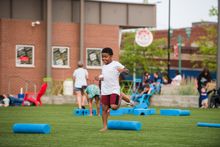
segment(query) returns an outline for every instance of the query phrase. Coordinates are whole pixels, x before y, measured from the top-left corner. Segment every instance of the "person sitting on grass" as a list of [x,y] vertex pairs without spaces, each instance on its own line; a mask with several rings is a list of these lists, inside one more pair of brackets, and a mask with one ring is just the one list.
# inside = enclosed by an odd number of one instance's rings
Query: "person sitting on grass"
[[161,77],[160,77],[158,72],[155,72],[154,75],[154,79],[152,84],[153,84],[155,91],[155,93],[160,94],[161,92],[161,85],[163,82]]
[[85,94],[88,100],[89,104],[90,116],[93,116],[92,109],[93,111],[92,107],[92,103],[94,98],[95,99],[97,110],[97,115],[100,116],[100,90],[98,86],[94,84],[92,84],[88,86],[87,87],[85,90]]
[[9,100],[8,95],[4,94],[2,95],[0,95],[0,107],[8,107],[10,102],[10,98]]
[[139,94],[132,94],[130,99],[135,102],[137,102],[140,97],[141,99],[142,95],[146,94],[150,94],[151,93],[151,89],[149,84],[146,84],[143,91]]
[[174,72],[176,73],[176,75],[172,80],[171,84],[175,86],[180,86],[181,85],[182,77],[179,71]]

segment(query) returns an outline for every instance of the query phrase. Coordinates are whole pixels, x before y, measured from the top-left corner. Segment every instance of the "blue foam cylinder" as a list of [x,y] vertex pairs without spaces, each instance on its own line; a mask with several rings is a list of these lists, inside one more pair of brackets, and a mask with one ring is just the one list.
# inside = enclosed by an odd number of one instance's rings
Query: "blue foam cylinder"
[[142,115],[147,116],[148,115],[152,115],[156,113],[156,110],[154,109],[144,109],[140,108],[138,109],[134,109],[134,115]]
[[88,109],[84,109],[83,111],[83,115],[88,116],[90,115],[90,110]]
[[197,126],[202,127],[207,127],[220,128],[220,124],[214,123],[207,123],[203,122],[199,122],[198,121]]
[[92,110],[93,115],[97,115],[97,113],[95,109]]
[[36,133],[45,134],[49,134],[50,132],[50,125],[46,124],[14,124],[12,130],[13,128],[13,132],[16,133]]
[[110,112],[110,116],[119,116],[123,115],[123,110],[122,109],[112,110],[111,108]]
[[151,108],[150,110],[149,108],[149,115],[153,115],[156,114],[156,109]]
[[137,131],[141,130],[142,124],[140,122],[136,121],[131,121],[115,120],[109,120],[107,124],[108,129],[113,130],[135,130]]
[[147,104],[143,103],[137,105],[133,108],[136,109],[147,109],[148,108]]
[[132,108],[124,107],[119,109],[122,110],[123,114],[133,114],[134,109]]
[[169,116],[189,116],[190,115],[190,111],[188,110],[174,109],[161,109],[160,111],[160,115]]
[[83,116],[84,114],[84,110],[82,109],[74,109],[73,114],[77,116]]
[[[84,111],[83,115],[86,116],[90,116],[90,110],[88,109],[84,109]],[[95,108],[94,110],[93,108],[92,113],[94,116],[97,115],[96,112]]]

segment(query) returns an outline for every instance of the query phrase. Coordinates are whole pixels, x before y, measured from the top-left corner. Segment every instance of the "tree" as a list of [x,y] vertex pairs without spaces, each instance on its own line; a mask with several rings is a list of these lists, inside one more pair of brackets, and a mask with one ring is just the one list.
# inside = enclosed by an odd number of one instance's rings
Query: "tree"
[[203,67],[207,67],[211,70],[209,71],[216,71],[217,67],[216,59],[217,51],[217,30],[216,26],[207,26],[203,28],[206,30],[206,36],[201,36],[197,42],[197,43],[199,46],[199,54],[201,54],[203,59],[202,61],[202,65]]
[[122,44],[122,48],[120,56],[120,62],[126,66],[130,71],[133,71],[134,68],[136,68],[136,74],[139,75],[140,75],[144,72],[142,71],[154,72],[159,70],[162,71],[165,69],[167,63],[163,60],[166,55],[166,50],[162,49],[164,48],[166,43],[165,40],[166,39],[160,39],[154,40],[152,44],[150,46],[146,47],[141,47],[136,44],[134,40],[135,40],[135,33],[133,33],[129,32],[131,33],[126,33],[123,35]]
[[[216,59],[217,51],[217,25],[213,25],[207,26],[208,25],[204,26],[204,30],[206,31],[206,35],[205,36],[201,36],[197,42],[197,43],[199,46],[199,52],[202,56],[203,60],[202,61],[202,66],[205,67],[205,66],[209,68],[212,71],[216,71],[217,67]],[[218,12],[217,8],[213,7],[210,10],[210,16],[217,16]],[[198,65],[196,64],[193,66],[195,67]]]

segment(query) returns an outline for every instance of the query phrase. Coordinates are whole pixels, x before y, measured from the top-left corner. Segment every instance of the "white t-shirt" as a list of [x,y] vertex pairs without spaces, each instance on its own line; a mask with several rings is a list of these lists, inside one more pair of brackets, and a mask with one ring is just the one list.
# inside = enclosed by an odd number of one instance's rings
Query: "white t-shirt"
[[82,86],[87,86],[88,72],[86,69],[82,68],[77,68],[73,73],[73,77],[75,77],[75,87],[78,88],[82,88]]
[[176,75],[172,80],[172,84],[178,86],[181,84],[182,77],[180,76],[182,75]]
[[5,107],[9,106],[10,101],[9,98],[5,98],[3,99],[4,105]]
[[101,84],[101,94],[104,95],[116,94],[120,95],[120,91],[119,78],[120,72],[116,69],[120,68],[124,68],[124,66],[120,63],[116,61],[112,61],[112,62],[106,65],[103,65],[102,70],[103,80]]

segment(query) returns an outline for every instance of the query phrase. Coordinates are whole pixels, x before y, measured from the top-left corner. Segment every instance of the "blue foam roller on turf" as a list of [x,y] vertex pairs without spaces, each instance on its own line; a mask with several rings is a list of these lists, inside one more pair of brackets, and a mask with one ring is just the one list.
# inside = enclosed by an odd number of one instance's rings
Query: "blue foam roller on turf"
[[203,122],[199,122],[198,121],[197,126],[202,127],[207,127],[220,128],[220,124],[214,123],[207,123]]
[[135,130],[137,131],[141,130],[142,124],[140,122],[136,121],[131,121],[115,120],[109,120],[107,124],[108,129],[113,130]]
[[92,110],[93,115],[97,115],[97,113],[95,109]]
[[138,109],[134,109],[134,115],[152,115],[156,113],[156,110],[154,109],[144,109],[140,108]]
[[50,125],[46,124],[14,124],[12,130],[13,128],[13,132],[16,133],[36,133],[45,134],[49,134],[50,132]]
[[140,108],[138,109],[134,109],[134,115],[145,115],[143,116],[148,115],[147,112],[149,110]]
[[143,109],[147,109],[148,108],[147,104],[143,103],[137,105],[133,108],[136,109],[140,109],[138,108]]
[[153,115],[156,114],[156,109],[151,108],[150,110],[149,108],[149,115]]
[[123,115],[123,111],[121,109],[113,110],[111,108],[110,112],[110,116],[119,116]]
[[77,116],[83,116],[84,114],[84,110],[82,109],[74,109],[73,114]]
[[90,110],[88,109],[84,109],[83,112],[84,117],[85,116],[89,116],[90,114]]
[[124,108],[119,108],[122,110],[123,114],[133,114],[134,109],[132,108],[122,107]]
[[[84,116],[90,116],[90,110],[88,109],[83,109],[84,112],[83,113]],[[93,116],[94,115],[96,115],[96,110],[94,108],[92,111]]]
[[190,111],[188,110],[174,109],[161,109],[160,111],[160,115],[169,116],[189,116],[190,115]]

